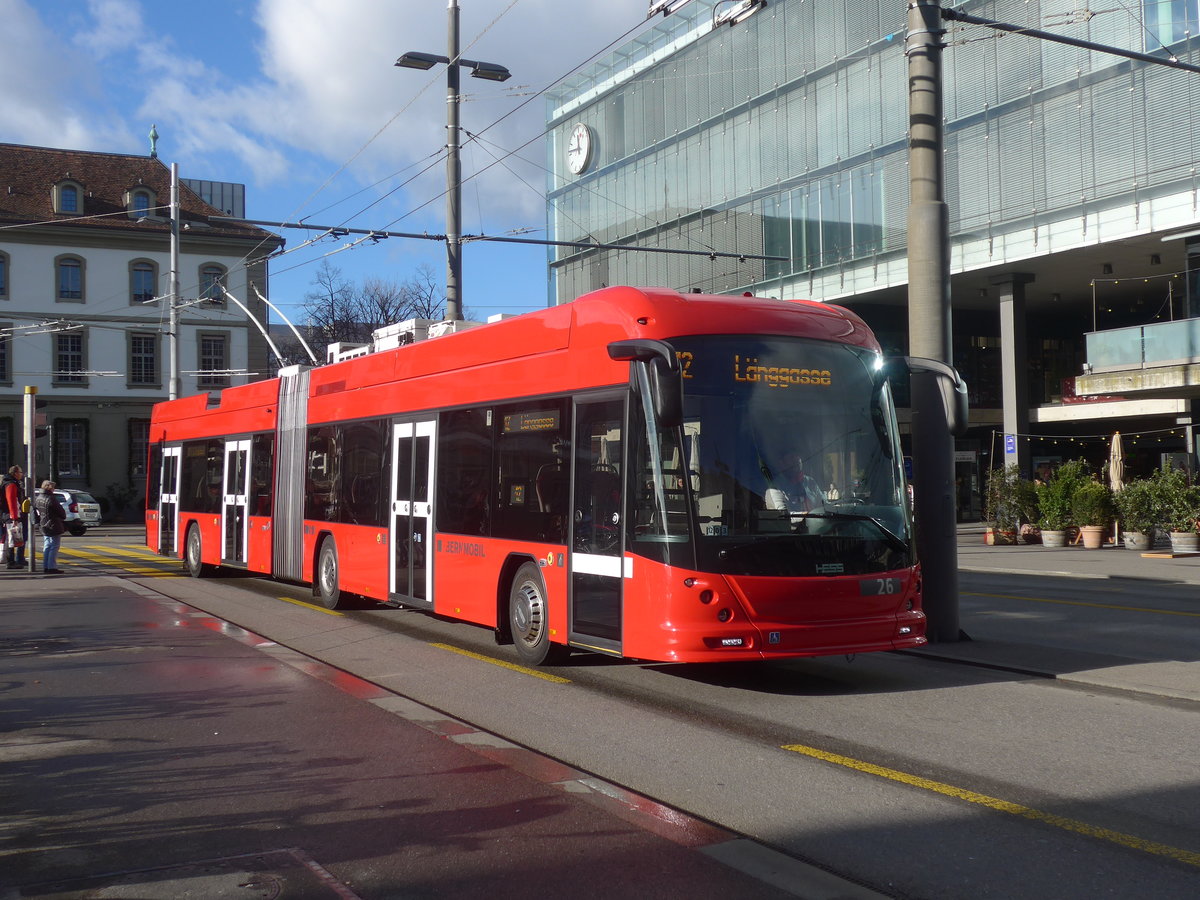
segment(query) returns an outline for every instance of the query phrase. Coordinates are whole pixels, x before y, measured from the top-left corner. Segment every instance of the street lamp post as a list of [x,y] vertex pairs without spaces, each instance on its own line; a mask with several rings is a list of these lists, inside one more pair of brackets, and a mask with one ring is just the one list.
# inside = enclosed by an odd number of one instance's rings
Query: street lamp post
[[448,0],[448,55],[444,56],[416,51],[408,51],[396,60],[395,66],[427,70],[439,63],[447,65],[447,167],[446,239],[447,251],[446,316],[448,320],[461,320],[461,284],[462,272],[461,249],[461,170],[459,154],[459,102],[460,66],[470,69],[473,77],[500,82],[507,80],[512,74],[503,66],[492,63],[462,59],[459,53],[459,0]]

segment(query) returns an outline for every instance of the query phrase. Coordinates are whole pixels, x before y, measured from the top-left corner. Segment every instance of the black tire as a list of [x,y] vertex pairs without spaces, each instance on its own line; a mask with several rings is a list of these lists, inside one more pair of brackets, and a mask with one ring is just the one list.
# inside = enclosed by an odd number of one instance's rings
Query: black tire
[[508,615],[509,626],[516,652],[522,663],[531,666],[552,665],[564,659],[567,653],[566,648],[551,642],[548,622],[547,593],[538,568],[534,563],[523,563],[516,572],[510,592]]
[[75,537],[81,537],[88,531],[87,526],[77,522],[72,522],[67,527],[70,534]]
[[192,578],[200,578],[209,576],[212,572],[212,566],[202,563],[203,553],[202,540],[198,525],[193,522],[188,528],[184,551],[184,561],[187,572]]
[[318,554],[316,570],[314,574],[314,593],[321,605],[328,609],[337,609],[341,600],[341,592],[339,584],[339,566],[335,542],[332,537],[326,537],[322,543]]

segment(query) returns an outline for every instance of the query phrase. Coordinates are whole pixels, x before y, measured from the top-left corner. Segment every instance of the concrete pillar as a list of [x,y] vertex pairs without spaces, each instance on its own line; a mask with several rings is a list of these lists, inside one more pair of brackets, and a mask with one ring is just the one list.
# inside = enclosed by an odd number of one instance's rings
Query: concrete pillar
[[1034,275],[1022,273],[1009,273],[991,278],[990,282],[999,295],[1000,330],[1002,367],[1003,430],[1005,435],[1002,460],[1005,466],[1016,463],[1024,477],[1031,477],[1029,440],[1014,436],[1029,434],[1028,350],[1027,346],[1025,304],[1025,285],[1034,281]]

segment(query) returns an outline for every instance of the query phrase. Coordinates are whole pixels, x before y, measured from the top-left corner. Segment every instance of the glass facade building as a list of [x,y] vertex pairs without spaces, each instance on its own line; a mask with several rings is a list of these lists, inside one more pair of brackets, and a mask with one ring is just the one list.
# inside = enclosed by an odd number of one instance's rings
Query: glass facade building
[[[682,290],[837,301],[863,314],[890,351],[907,349],[908,65],[905,55],[907,4],[901,0],[773,0],[736,25],[714,25],[714,17],[730,3],[694,0],[669,16],[653,19],[638,37],[554,87],[548,101],[548,232],[553,241],[690,251],[669,253],[559,246],[550,251],[552,304],[610,284],[660,285]],[[1073,378],[1085,364],[1085,333],[1193,313],[1184,301],[1189,258],[1184,241],[1164,242],[1164,236],[1200,224],[1200,178],[1197,174],[1200,79],[1192,73],[947,19],[944,40],[945,181],[950,223],[955,359],[972,388],[973,422],[997,428],[1006,402],[1031,410],[1074,396]],[[1086,13],[1072,0],[948,0],[942,4],[977,16],[1136,52],[1200,63],[1197,0],[1140,0]],[[1028,342],[1003,349],[995,283],[1014,273],[1026,279]],[[1028,396],[1002,398],[1001,353],[1012,353],[1028,375]]]
[[[838,299],[903,283],[907,197],[907,64],[904,53],[906,3],[895,0],[775,0],[736,26],[713,26],[714,2],[695,0],[604,60],[557,86],[550,96],[549,230],[552,239],[787,257],[783,260],[712,261],[708,257],[559,248],[552,259],[556,303],[605,284],[628,283]],[[1163,227],[1150,216],[1194,222],[1200,81],[1186,73],[1027,37],[947,21],[945,71],[946,177],[956,269],[979,267],[1094,243],[1104,235]],[[1066,1],[991,0],[955,5],[977,15],[1139,52],[1183,55],[1195,45],[1196,0],[1147,1],[1089,17],[1072,15],[1078,4]],[[585,170],[573,173],[566,156],[572,130],[585,126],[593,144]]]

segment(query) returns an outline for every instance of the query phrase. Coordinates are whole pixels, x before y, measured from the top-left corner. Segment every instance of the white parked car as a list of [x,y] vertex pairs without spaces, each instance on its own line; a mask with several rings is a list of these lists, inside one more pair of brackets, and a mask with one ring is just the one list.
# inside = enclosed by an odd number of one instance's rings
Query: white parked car
[[89,527],[98,527],[101,522],[101,513],[99,503],[89,492],[70,489],[57,489],[55,493],[66,512],[66,526],[69,533],[74,536],[83,536]]

